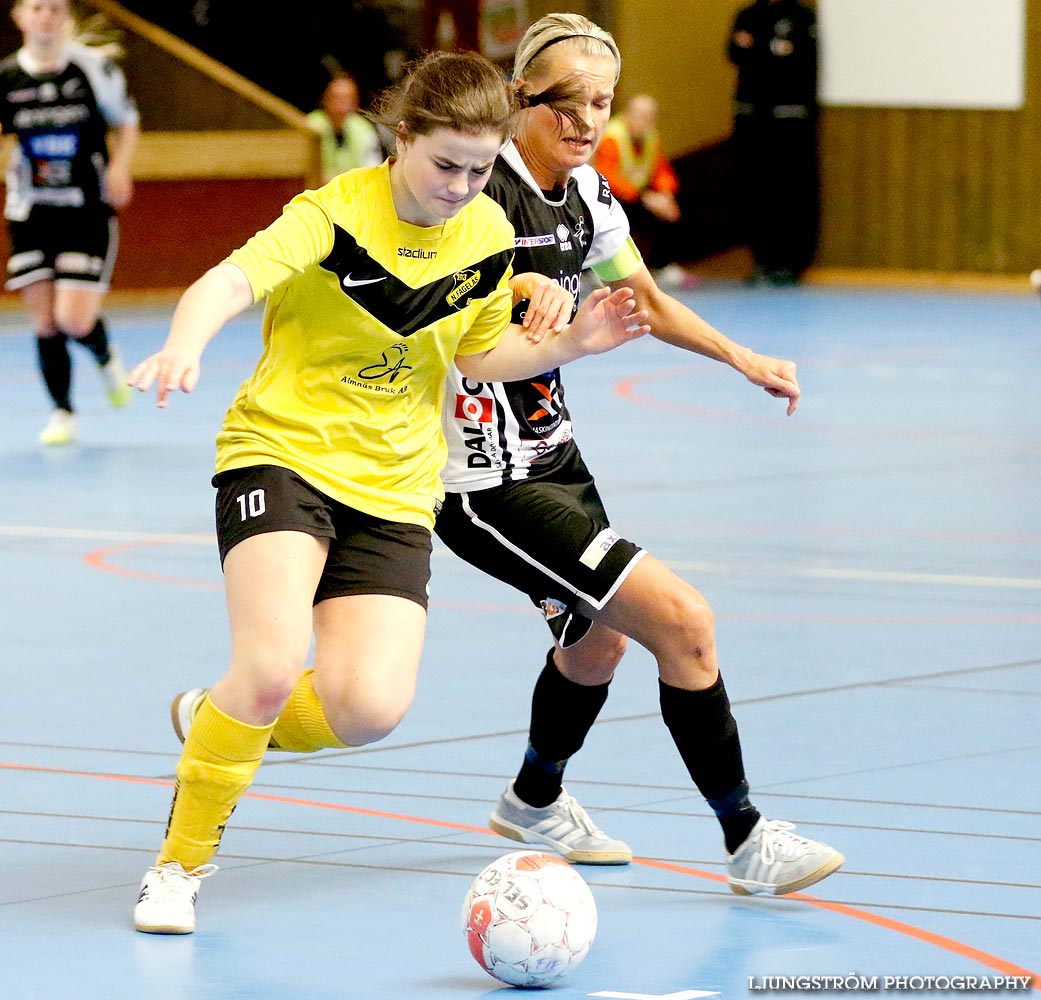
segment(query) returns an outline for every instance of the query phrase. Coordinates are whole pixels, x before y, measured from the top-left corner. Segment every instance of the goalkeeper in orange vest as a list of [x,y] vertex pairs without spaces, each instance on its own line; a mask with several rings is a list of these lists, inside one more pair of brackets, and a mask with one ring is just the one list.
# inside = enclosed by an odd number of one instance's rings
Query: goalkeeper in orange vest
[[690,277],[674,259],[675,227],[681,216],[676,194],[679,186],[675,172],[663,153],[657,129],[658,103],[651,95],[639,94],[629,99],[624,112],[611,118],[594,158],[594,167],[608,180],[613,195],[623,204],[630,223],[631,233],[659,286],[674,287],[686,284]]

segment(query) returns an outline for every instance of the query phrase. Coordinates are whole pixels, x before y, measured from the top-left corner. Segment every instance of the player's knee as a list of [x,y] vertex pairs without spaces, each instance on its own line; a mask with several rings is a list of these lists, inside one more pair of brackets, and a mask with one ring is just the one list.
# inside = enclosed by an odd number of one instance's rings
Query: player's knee
[[287,670],[278,674],[267,676],[254,686],[253,690],[254,718],[274,719],[280,714],[291,694],[295,684],[298,671]]
[[555,661],[562,674],[570,680],[583,685],[598,685],[610,682],[626,651],[629,638],[618,632],[599,632],[594,630],[575,645],[564,649],[557,649],[555,656]]
[[56,312],[55,320],[57,327],[69,336],[78,339],[86,336],[91,333],[95,326],[96,320],[76,313],[60,311]]
[[367,692],[360,697],[356,694],[348,695],[346,691],[330,692],[323,699],[323,705],[329,724],[340,740],[350,746],[360,746],[378,742],[394,731],[405,715],[411,702],[411,696],[398,692]]
[[670,594],[666,600],[663,613],[673,641],[686,649],[699,648],[706,650],[714,644],[714,615],[706,600],[693,588],[685,587]]
[[233,659],[230,672],[237,690],[244,693],[252,701],[253,717],[257,718],[274,719],[279,715],[293,691],[303,669],[301,658],[278,648],[277,643],[252,650],[240,650]]

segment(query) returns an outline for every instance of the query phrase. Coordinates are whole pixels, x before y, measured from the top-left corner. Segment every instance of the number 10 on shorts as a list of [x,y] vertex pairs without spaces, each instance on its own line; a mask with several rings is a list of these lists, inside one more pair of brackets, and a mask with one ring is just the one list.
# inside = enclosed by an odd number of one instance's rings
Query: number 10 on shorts
[[239,496],[235,499],[240,508],[240,518],[243,522],[250,518],[260,517],[266,511],[264,489],[257,489]]

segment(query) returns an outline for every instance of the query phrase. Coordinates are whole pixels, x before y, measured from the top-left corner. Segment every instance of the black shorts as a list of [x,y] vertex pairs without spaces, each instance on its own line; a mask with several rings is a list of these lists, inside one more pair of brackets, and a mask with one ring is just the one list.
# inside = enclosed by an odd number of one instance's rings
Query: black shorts
[[230,549],[250,536],[272,531],[291,530],[330,540],[326,564],[313,600],[315,604],[334,597],[363,594],[382,594],[407,598],[427,609],[430,569],[431,535],[423,526],[380,519],[354,509],[326,496],[288,468],[263,465],[225,471],[213,477],[213,485],[217,488],[215,520],[222,566]]
[[586,634],[596,613],[606,605],[644,553],[640,547],[616,534],[612,529],[589,470],[573,442],[563,446],[560,459],[546,474],[536,472],[534,477],[470,493],[449,493],[436,520],[436,534],[453,552],[476,567],[523,592],[541,609],[559,645],[571,646]]
[[6,289],[17,290],[41,280],[52,280],[57,283],[87,287],[104,293],[108,290],[118,246],[118,223],[116,217],[106,205],[79,208],[34,207],[25,221],[8,221],[11,251],[7,264]]

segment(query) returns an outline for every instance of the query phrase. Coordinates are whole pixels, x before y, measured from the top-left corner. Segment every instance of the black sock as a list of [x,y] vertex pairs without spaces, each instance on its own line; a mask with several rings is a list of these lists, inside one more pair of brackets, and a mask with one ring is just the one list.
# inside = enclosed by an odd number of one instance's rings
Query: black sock
[[40,370],[46,387],[56,408],[72,412],[71,395],[71,360],[68,350],[66,336],[58,331],[55,335],[48,337],[37,337],[37,351]]
[[609,684],[590,686],[577,684],[564,676],[556,667],[551,649],[544,668],[537,681],[533,694],[528,750],[514,784],[514,791],[520,799],[529,805],[540,808],[550,804],[558,797],[561,790],[563,772],[570,757],[580,749],[607,697]]
[[99,366],[107,365],[111,359],[111,353],[106,328],[103,320],[99,317],[90,333],[85,336],[75,339],[90,351]]
[[663,719],[687,769],[699,790],[716,814],[723,829],[727,851],[731,853],[745,840],[759,818],[759,813],[749,801],[738,732],[721,675],[709,689],[693,691],[672,687],[659,680],[660,698]]

